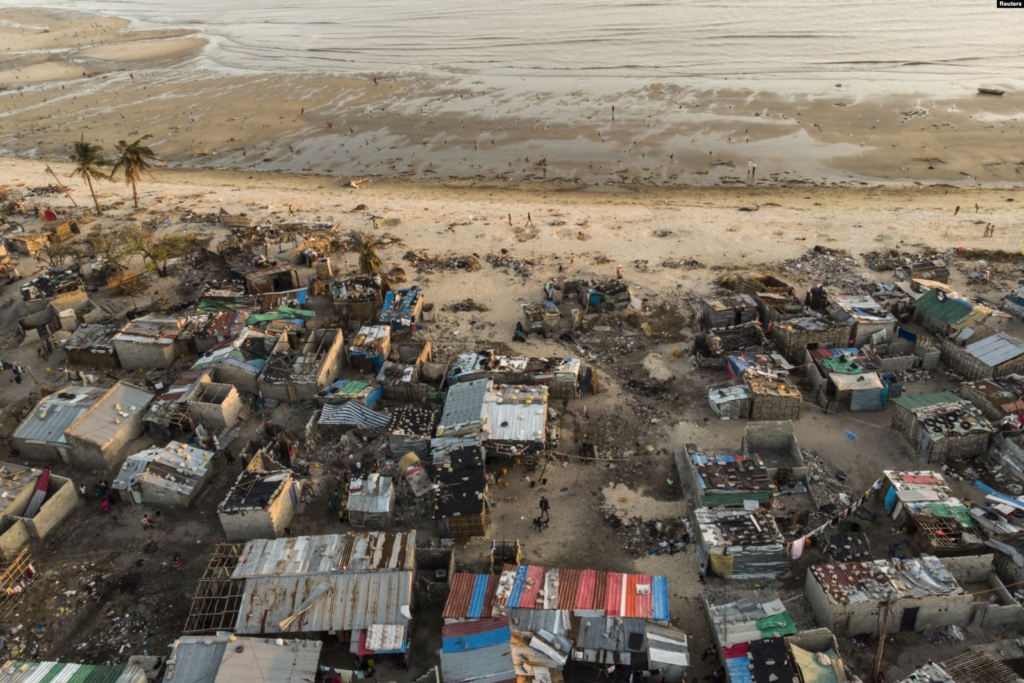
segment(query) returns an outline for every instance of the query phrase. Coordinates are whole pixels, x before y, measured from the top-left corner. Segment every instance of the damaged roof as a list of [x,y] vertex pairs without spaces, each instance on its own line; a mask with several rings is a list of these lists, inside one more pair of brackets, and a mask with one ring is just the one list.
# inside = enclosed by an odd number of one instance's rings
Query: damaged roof
[[146,315],[127,322],[113,338],[115,342],[135,343],[159,346],[168,346],[173,344],[182,333],[183,319],[153,315]]
[[30,487],[34,488],[38,479],[42,473],[41,469],[28,467],[6,462],[0,462],[0,518],[4,515],[9,507],[13,504],[25,489]]
[[902,560],[898,559],[874,560],[869,562],[823,563],[811,565],[810,573],[821,587],[830,603],[839,604],[870,602],[876,603],[891,595],[893,599],[935,597],[950,597],[964,594],[964,590],[937,557],[924,555],[919,558]]
[[252,540],[247,543],[232,573],[234,579],[268,576],[299,576],[353,572],[415,570],[416,531],[394,532],[372,531],[368,532]]
[[487,439],[498,441],[527,442],[544,442],[547,416],[548,388],[544,386],[496,385],[490,384],[483,401],[482,412],[483,425],[482,430]]
[[104,395],[105,389],[89,386],[87,387],[68,387],[41,400],[20,425],[13,435],[13,438],[53,445],[62,445],[68,443],[63,432],[83,415]]
[[213,453],[172,440],[164,448],[155,447],[127,457],[112,484],[113,488],[121,490],[130,490],[140,483],[148,488],[164,488],[183,495],[191,495],[207,473]]
[[[262,509],[282,493],[291,480],[291,471],[270,460],[271,468],[266,470],[253,467],[253,463],[240,473],[228,494],[218,507],[218,514],[233,514]],[[269,462],[264,457],[263,462]]]

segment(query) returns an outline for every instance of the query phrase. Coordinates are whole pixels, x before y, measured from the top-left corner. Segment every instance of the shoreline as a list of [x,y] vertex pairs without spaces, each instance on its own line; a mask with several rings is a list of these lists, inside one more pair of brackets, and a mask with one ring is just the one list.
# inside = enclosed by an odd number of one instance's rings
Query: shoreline
[[[1024,95],[933,97],[911,94],[859,95],[850,87],[824,95],[680,85],[639,79],[629,90],[619,91],[610,80],[595,88],[573,87],[572,80],[451,76],[234,73],[204,67],[206,38],[187,29],[125,30],[129,21],[113,17],[55,18],[50,11],[0,10],[0,36],[22,53],[0,62],[0,121],[0,155],[53,160],[64,158],[69,144],[83,135],[110,150],[119,139],[151,133],[153,149],[172,167],[336,175],[340,177],[437,178],[515,182],[555,180],[590,185],[798,185],[932,184],[1016,186],[1024,182],[1024,158],[1018,153],[1024,109]],[[12,22],[54,22],[50,33],[30,32],[13,43]],[[748,159],[758,166],[753,182],[746,171]],[[33,53],[44,42],[49,53]]]

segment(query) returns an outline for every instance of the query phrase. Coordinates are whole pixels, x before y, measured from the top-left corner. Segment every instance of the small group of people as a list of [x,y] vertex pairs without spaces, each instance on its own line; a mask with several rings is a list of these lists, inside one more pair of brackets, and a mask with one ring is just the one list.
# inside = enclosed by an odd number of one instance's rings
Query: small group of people
[[748,160],[748,169],[747,174],[748,178],[752,181],[756,179],[757,163],[751,160]]
[[995,227],[992,223],[987,223],[984,232],[983,237],[989,238],[994,236],[994,231]]
[[0,360],[0,373],[10,368],[13,373],[13,378],[8,382],[13,382],[19,384],[23,381],[22,377],[24,373],[24,368],[18,364]]

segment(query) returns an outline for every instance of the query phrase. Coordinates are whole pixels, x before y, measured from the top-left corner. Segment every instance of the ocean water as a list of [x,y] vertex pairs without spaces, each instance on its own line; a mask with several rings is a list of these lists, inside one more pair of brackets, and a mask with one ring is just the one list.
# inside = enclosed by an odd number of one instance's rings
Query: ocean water
[[214,64],[234,69],[351,72],[423,70],[464,75],[496,75],[619,76],[673,78],[832,80],[845,75],[865,80],[890,81],[986,79],[991,83],[1018,78],[1024,64],[1023,11],[996,10],[994,0],[848,0],[840,3],[803,0],[395,0],[35,0],[0,0],[0,8],[27,5],[118,15],[134,19],[139,27],[190,27],[202,30],[212,43],[203,57]]

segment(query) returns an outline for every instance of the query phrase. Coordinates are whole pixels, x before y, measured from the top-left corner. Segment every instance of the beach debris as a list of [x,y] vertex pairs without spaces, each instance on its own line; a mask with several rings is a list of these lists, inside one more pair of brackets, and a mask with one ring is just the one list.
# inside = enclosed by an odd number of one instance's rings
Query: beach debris
[[503,249],[501,254],[496,254],[492,253],[487,255],[486,260],[491,266],[497,269],[510,269],[522,277],[530,277],[531,273],[531,269],[537,265],[537,261],[529,259],[520,259],[512,256],[508,251]]
[[369,178],[361,178],[359,179],[351,179],[348,183],[348,187],[355,189],[359,189],[364,184],[369,181]]

